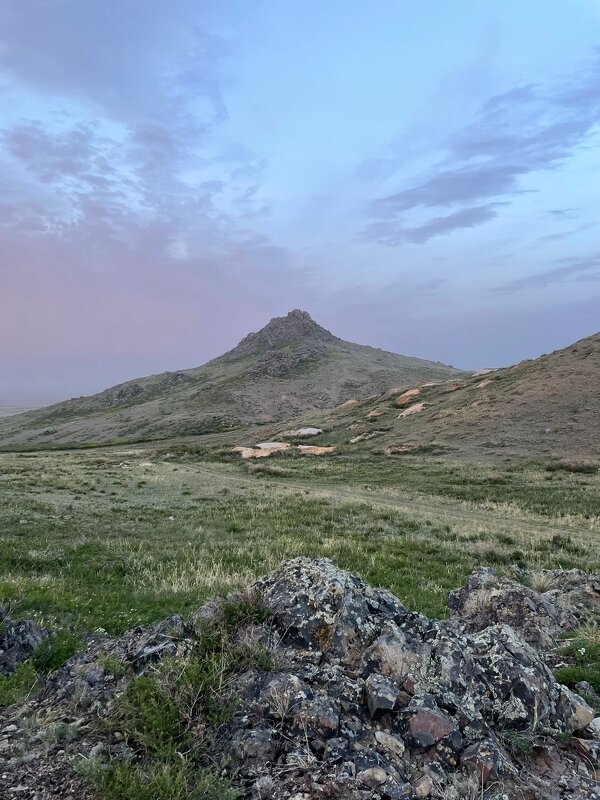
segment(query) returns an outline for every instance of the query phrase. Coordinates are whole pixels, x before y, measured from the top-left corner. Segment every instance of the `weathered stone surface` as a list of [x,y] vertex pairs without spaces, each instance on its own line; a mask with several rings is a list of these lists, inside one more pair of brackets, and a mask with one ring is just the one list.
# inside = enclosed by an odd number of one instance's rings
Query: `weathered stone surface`
[[375,738],[384,751],[399,758],[403,756],[406,748],[404,743],[400,736],[383,731],[375,731]]
[[287,642],[338,656],[356,655],[373,640],[380,629],[382,620],[402,621],[410,614],[403,605],[387,591],[370,588],[357,578],[336,568],[328,559],[313,560],[304,558],[298,558],[285,563],[282,567],[257,583],[265,604],[276,616],[281,627],[285,629]]
[[414,711],[408,720],[407,729],[407,740],[411,747],[428,748],[436,744],[445,737],[457,731],[457,725],[449,716],[438,709],[421,706]]
[[358,773],[358,780],[363,784],[372,788],[376,788],[386,782],[388,777],[386,771],[380,767],[372,767]]
[[[551,634],[547,617],[539,616],[543,630],[538,638],[530,634],[536,615],[528,615],[523,634],[496,613],[481,630],[466,596],[464,619],[458,606],[452,619],[436,621],[408,611],[389,593],[372,588],[325,560],[294,559],[250,588],[253,598],[260,592],[272,617],[263,624],[244,620],[231,636],[234,642],[254,642],[271,649],[275,669],[246,669],[227,682],[228,701],[236,699],[234,716],[213,735],[200,711],[190,724],[205,738],[209,762],[226,765],[245,800],[394,800],[472,796],[472,786],[484,783],[486,799],[553,800],[600,800],[593,763],[600,756],[599,726],[585,700],[556,682],[539,641]],[[37,746],[19,719],[33,709],[40,720],[46,712],[90,732],[135,674],[155,674],[161,660],[185,658],[198,643],[198,632],[223,623],[223,604],[213,600],[186,621],[177,616],[149,628],[137,628],[116,639],[101,634],[91,637],[86,648],[46,680],[38,697],[0,719],[0,746],[4,760],[0,796],[7,786],[18,786],[23,773],[18,761],[27,747],[27,776],[33,796],[51,800],[65,797],[57,787],[69,786],[72,796],[92,800],[72,769],[72,756],[59,745],[50,750],[43,736]],[[77,756],[132,757],[125,737],[117,732],[103,738],[85,733],[75,744]],[[568,572],[566,584],[571,596],[586,597],[591,577]],[[531,755],[510,745],[520,735],[533,742]],[[596,608],[592,597],[590,609],[577,608],[577,620],[590,618]],[[107,658],[124,663],[116,675],[105,667]],[[488,571],[479,575],[483,588],[496,578]],[[556,734],[573,731],[576,735],[564,745]]]
[[461,762],[462,766],[476,774],[478,782],[485,786],[491,778],[502,778],[515,775],[515,770],[508,756],[495,740],[489,739],[484,739],[468,746],[462,753]]
[[274,759],[277,749],[278,734],[274,729],[264,728],[259,728],[255,730],[239,730],[233,736],[229,749],[230,756],[240,763],[244,763],[247,768],[253,769],[257,767],[264,767]]
[[365,694],[369,711],[372,717],[382,712],[388,711],[393,709],[397,701],[399,692],[398,687],[392,680],[376,673],[372,673],[365,681]]
[[5,610],[0,606],[0,674],[9,675],[17,668],[19,664],[26,660],[31,656],[47,634],[47,632],[40,628],[32,620],[12,621]]
[[[551,588],[541,594],[523,583],[497,574],[494,569],[481,567],[473,571],[462,588],[449,592],[448,607],[456,615],[460,616],[465,630],[475,632],[495,624],[507,624],[520,633],[527,642],[539,648],[548,649],[562,632],[576,628],[582,619],[600,620],[600,576],[588,576],[579,570],[559,571],[544,570],[545,579]],[[519,574],[523,581],[528,580],[528,574],[522,569]]]
[[566,687],[562,686],[561,689],[560,706],[559,707],[568,730],[573,731],[584,730],[594,719],[594,710],[579,696]]

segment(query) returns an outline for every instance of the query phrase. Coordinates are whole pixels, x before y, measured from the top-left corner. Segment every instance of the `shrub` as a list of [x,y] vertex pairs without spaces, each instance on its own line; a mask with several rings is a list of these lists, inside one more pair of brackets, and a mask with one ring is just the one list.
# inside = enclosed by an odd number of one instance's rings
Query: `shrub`
[[117,711],[120,725],[128,738],[132,738],[137,745],[150,755],[161,757],[169,756],[175,751],[182,736],[182,729],[179,710],[164,688],[160,686],[157,680],[149,676],[142,675],[130,682],[118,700]]
[[231,787],[228,781],[216,777],[213,772],[205,768],[193,768],[188,761],[182,759],[169,763],[160,763],[147,766],[133,763],[127,760],[110,759],[107,763],[92,759],[78,763],[78,770],[82,776],[95,784],[99,795],[104,800],[184,800],[235,800],[241,795]]
[[66,661],[83,647],[84,643],[80,636],[68,630],[63,630],[52,633],[44,639],[36,649],[33,658],[34,665],[40,673],[47,674],[57,669],[65,663]]
[[34,664],[29,660],[20,664],[17,668],[11,675],[7,676],[0,674],[0,708],[8,706],[27,696],[34,687],[37,680],[37,675]]

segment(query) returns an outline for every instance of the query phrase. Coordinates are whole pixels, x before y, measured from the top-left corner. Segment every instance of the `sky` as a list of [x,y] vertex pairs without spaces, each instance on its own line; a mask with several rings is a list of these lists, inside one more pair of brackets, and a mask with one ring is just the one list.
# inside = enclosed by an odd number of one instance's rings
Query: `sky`
[[293,308],[302,308],[342,338],[468,368],[504,365],[556,349],[600,329],[600,4],[597,0],[451,0],[301,0],[2,0],[0,7],[0,404],[50,401],[90,393],[135,376],[196,366],[234,346],[245,334]]

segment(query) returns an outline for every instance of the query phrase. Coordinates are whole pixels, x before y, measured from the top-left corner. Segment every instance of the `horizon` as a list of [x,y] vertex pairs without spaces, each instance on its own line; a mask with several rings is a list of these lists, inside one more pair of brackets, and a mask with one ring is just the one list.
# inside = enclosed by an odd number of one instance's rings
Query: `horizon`
[[598,331],[600,256],[596,202],[600,165],[600,5],[586,0],[551,4],[459,0],[450,7],[403,5],[383,0],[376,13],[358,1],[328,6],[310,0],[301,7],[265,2],[179,3],[175,11],[165,0],[114,0],[86,6],[73,0],[6,0],[0,8],[0,89],[4,102],[0,141],[4,188],[0,211],[0,406],[50,402],[88,394],[137,377],[196,366],[218,356],[286,310],[299,307],[342,339],[469,369],[507,365],[567,346]]
[[[42,407],[66,400],[97,393],[117,385],[164,372],[192,369],[203,365],[214,358],[224,354],[229,351],[225,350],[199,364],[169,368],[160,372],[130,375],[122,380],[110,385],[104,384],[83,394],[79,395],[45,398],[41,395],[36,396],[16,395],[11,398],[9,393],[7,401],[0,393],[0,410],[6,410],[14,408],[21,410],[27,410]],[[256,331],[248,331],[231,349],[237,346],[246,335],[256,333],[275,319],[284,319],[295,311],[299,311],[303,313],[308,313],[313,322],[320,324],[319,320],[315,319],[313,315],[305,309],[294,308],[284,314],[272,317],[268,320]],[[483,364],[463,369],[470,372],[489,367],[489,364]],[[508,367],[519,362],[512,362],[505,364],[497,365],[493,368]],[[522,360],[534,359],[545,354],[541,352],[535,355]],[[564,349],[575,342],[568,342],[556,349]],[[374,347],[367,342],[354,342],[357,344]],[[410,353],[397,353],[401,355],[414,356]],[[449,366],[457,367],[457,364],[445,364]],[[594,335],[597,330],[588,335]],[[335,335],[335,331],[328,331]],[[386,348],[375,348],[384,350]]]

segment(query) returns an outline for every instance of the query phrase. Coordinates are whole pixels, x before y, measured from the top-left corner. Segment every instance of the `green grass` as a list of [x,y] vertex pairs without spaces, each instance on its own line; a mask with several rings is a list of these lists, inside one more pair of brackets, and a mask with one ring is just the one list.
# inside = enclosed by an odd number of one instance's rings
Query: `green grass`
[[[600,632],[596,626],[585,626],[579,629],[570,639],[567,645],[562,648],[561,652],[571,663],[556,670],[555,674],[558,681],[574,689],[576,684],[583,681],[588,682],[596,694],[600,694]],[[594,705],[593,697],[587,699]],[[598,706],[597,710],[600,714],[600,710]]]
[[83,648],[84,642],[81,636],[69,630],[58,630],[50,633],[40,644],[36,649],[32,657],[32,661],[38,673],[47,674],[57,669],[65,663],[70,657]]
[[408,606],[433,616],[445,615],[445,597],[478,563],[504,568],[514,562],[537,567],[600,567],[597,518],[600,480],[594,475],[558,471],[551,473],[533,466],[516,469],[451,463],[434,458],[404,460],[375,456],[319,458],[275,456],[259,463],[270,469],[257,471],[238,459],[222,462],[218,454],[207,459],[203,448],[159,447],[144,449],[122,447],[97,451],[0,455],[0,602],[8,605],[15,616],[32,616],[51,627],[69,630],[75,637],[101,627],[112,634],[177,613],[189,613],[212,595],[226,593],[275,568],[282,560],[300,555],[328,557],[371,583],[389,588]]
[[192,766],[184,759],[171,762],[152,762],[148,764],[137,764],[129,761],[113,760],[105,763],[95,759],[85,762],[78,762],[78,772],[86,779],[95,785],[99,797],[105,800],[181,800],[235,800],[240,797],[239,792],[231,787],[229,781],[216,777],[213,771],[207,768],[199,769]]
[[392,457],[376,456],[367,452],[341,453],[330,459],[311,459],[300,457],[293,451],[282,451],[269,458],[272,463],[285,468],[288,477],[315,480],[325,485],[362,484],[370,487],[391,488],[399,487],[425,495],[451,498],[472,503],[511,503],[522,510],[551,517],[559,517],[571,514],[594,519],[600,518],[600,477],[597,467],[570,470],[565,465],[550,469],[542,465],[501,466],[456,462],[446,459],[406,455]]
[[199,622],[193,650],[186,655],[164,659],[153,669],[132,679],[118,697],[104,725],[121,732],[132,752],[132,758],[100,760],[80,763],[80,770],[106,800],[122,800],[141,797],[153,800],[234,800],[238,794],[227,781],[218,778],[213,766],[204,762],[207,747],[218,737],[221,726],[230,719],[235,709],[235,700],[229,687],[231,676],[251,668],[268,669],[272,667],[272,657],[262,644],[245,640],[239,634],[248,623],[265,623],[270,616],[256,596],[241,594],[222,603],[220,616],[213,623]]
[[0,709],[10,705],[24,698],[32,691],[36,684],[38,675],[34,666],[29,660],[20,664],[17,668],[10,676],[0,675]]

